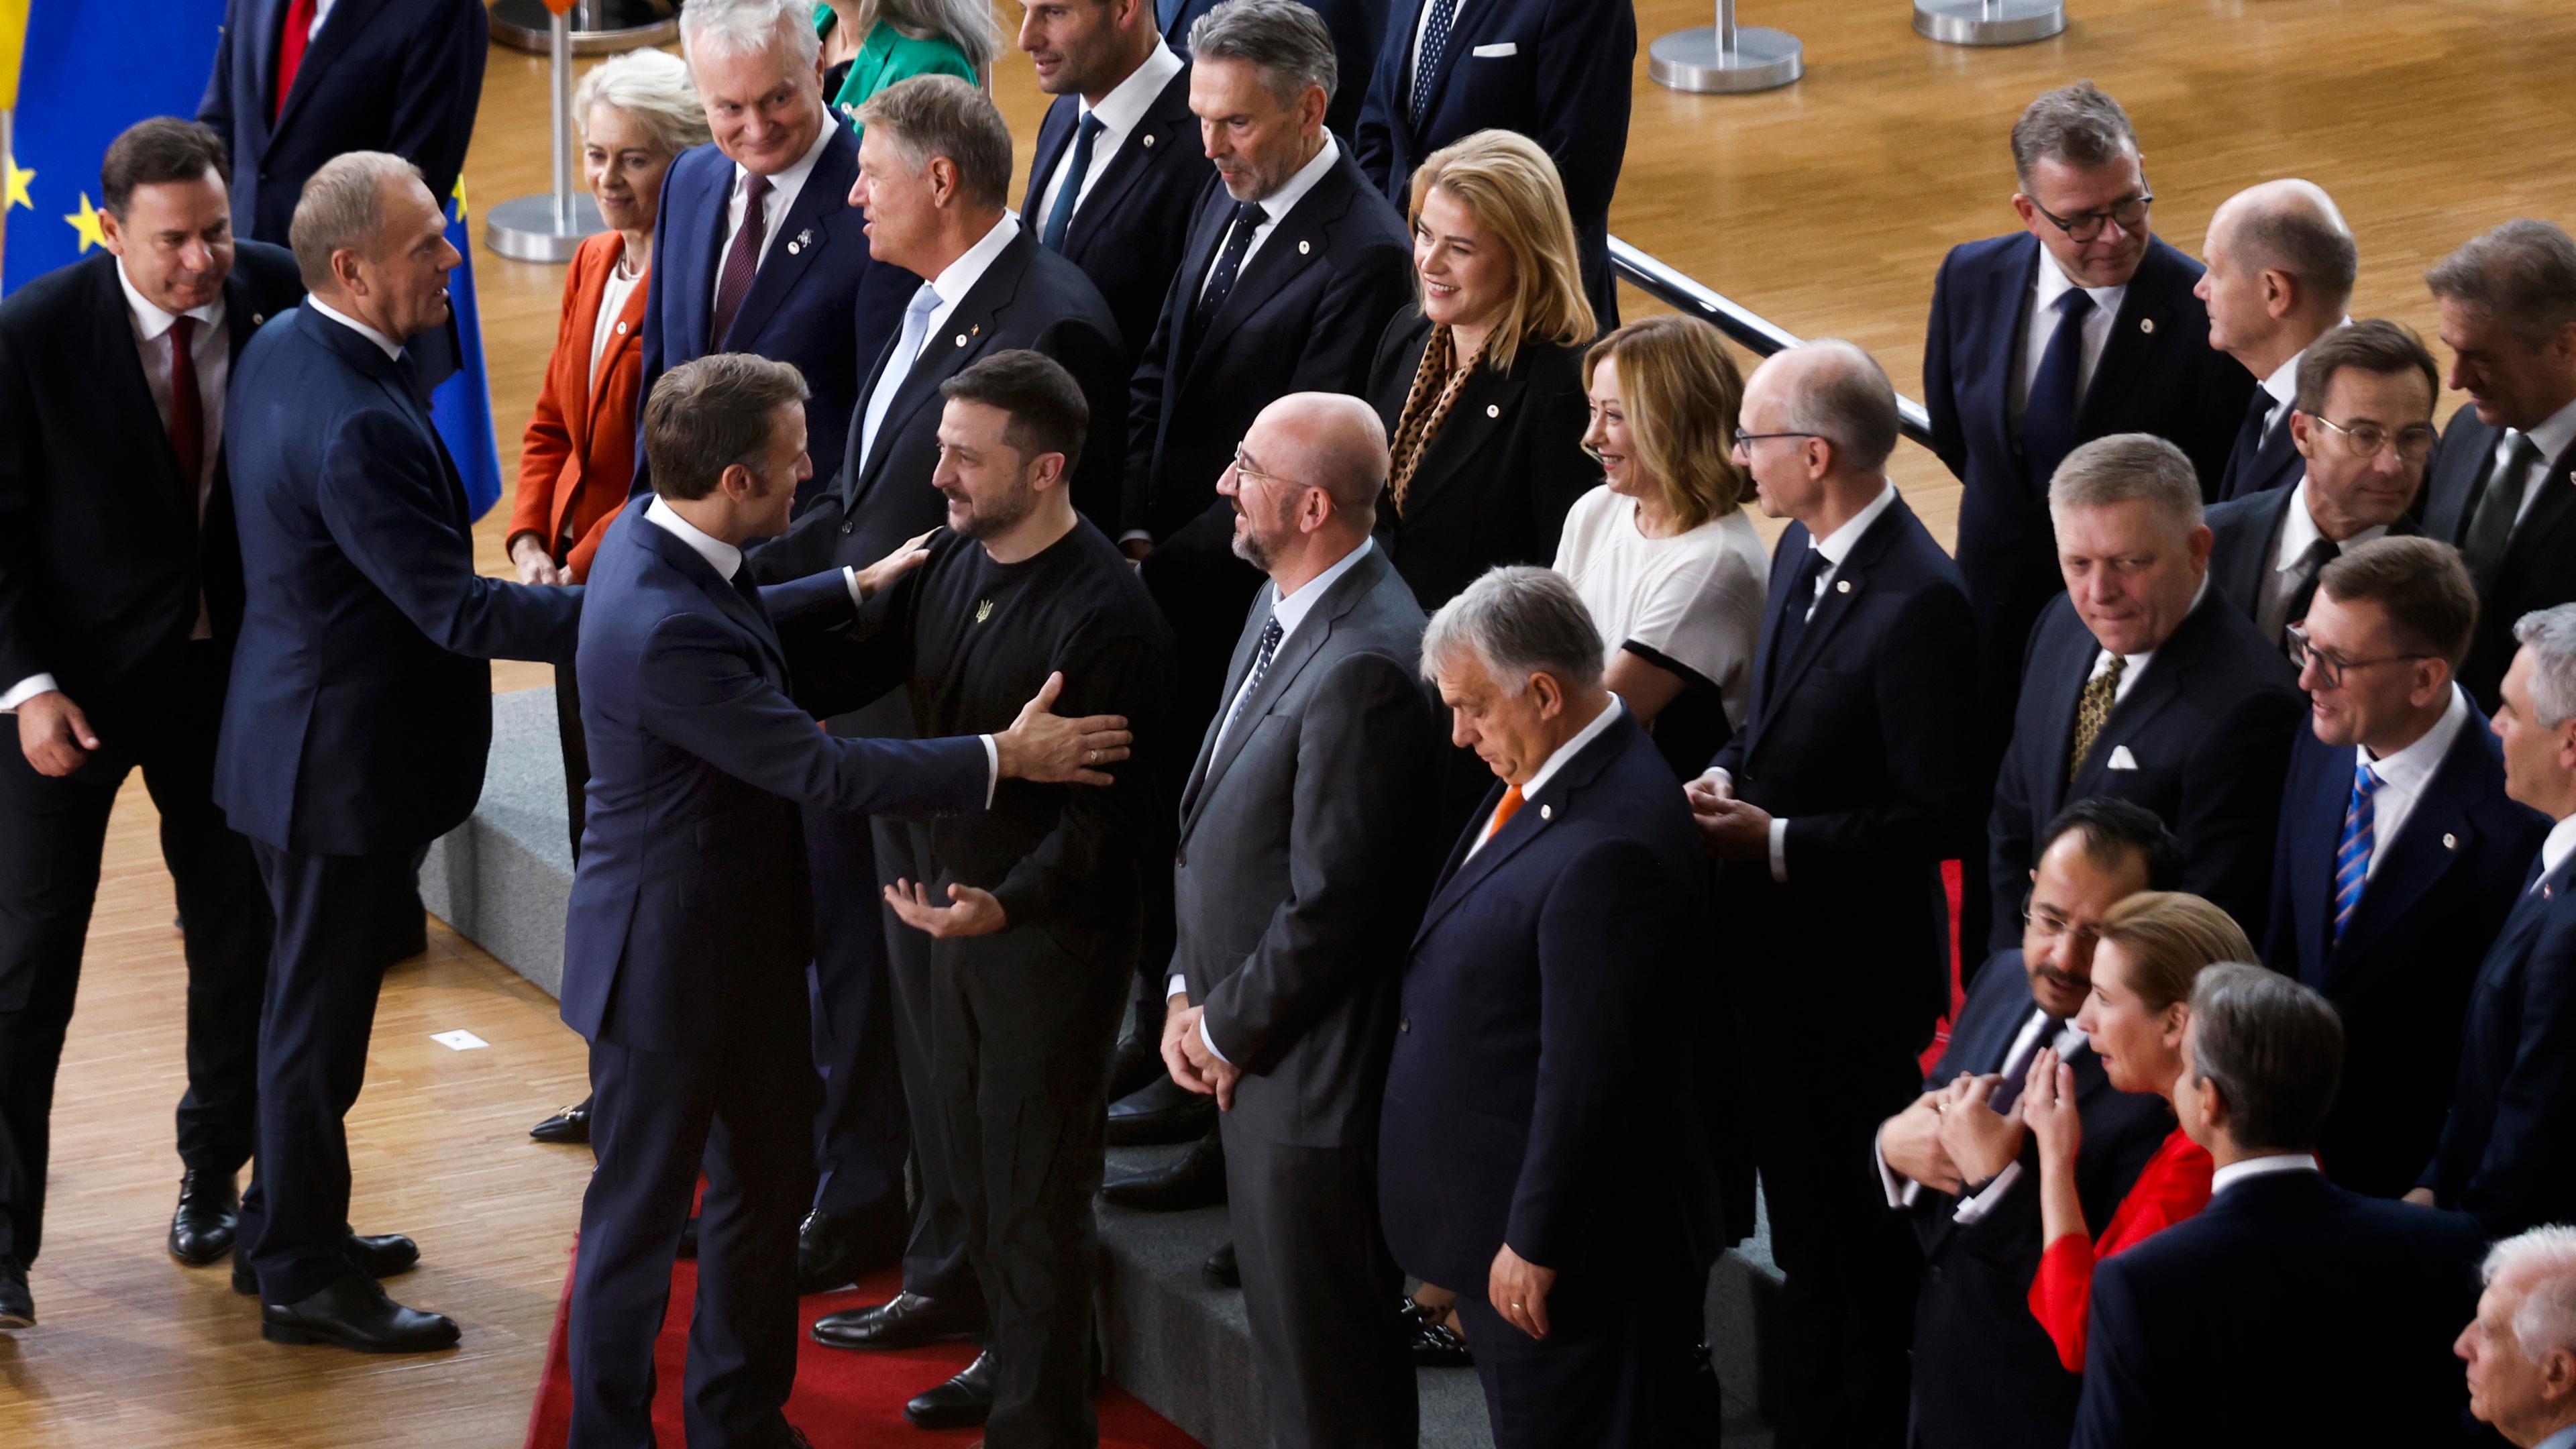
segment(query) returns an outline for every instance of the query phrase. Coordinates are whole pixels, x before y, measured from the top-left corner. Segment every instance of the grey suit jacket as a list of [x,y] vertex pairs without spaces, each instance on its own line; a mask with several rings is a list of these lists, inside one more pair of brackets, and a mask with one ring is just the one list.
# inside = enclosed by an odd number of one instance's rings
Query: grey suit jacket
[[[1225,710],[1211,726],[1184,789],[1175,869],[1176,945],[1171,973],[1182,975],[1216,1049],[1246,1073],[1234,1091],[1233,1124],[1269,1140],[1309,1147],[1371,1144],[1393,1035],[1403,955],[1428,894],[1431,862],[1421,835],[1435,773],[1433,711],[1417,670],[1425,616],[1382,550],[1374,549],[1334,583],[1289,637],[1213,756]],[[1248,673],[1273,592],[1266,587],[1255,602],[1228,671],[1227,702]]]

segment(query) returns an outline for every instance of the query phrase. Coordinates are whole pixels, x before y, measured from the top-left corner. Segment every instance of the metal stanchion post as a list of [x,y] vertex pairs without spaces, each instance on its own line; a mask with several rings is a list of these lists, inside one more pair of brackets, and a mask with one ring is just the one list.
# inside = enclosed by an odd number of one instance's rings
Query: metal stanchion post
[[1803,73],[1802,46],[1795,36],[1779,30],[1736,25],[1734,0],[1717,0],[1715,25],[1673,32],[1656,39],[1650,47],[1650,77],[1667,88],[1694,93],[1745,93],[1776,88],[1797,80]]
[[486,242],[494,252],[510,259],[556,263],[570,261],[584,238],[605,229],[605,223],[589,195],[574,190],[571,163],[572,57],[569,16],[559,11],[552,16],[551,94],[552,194],[517,197],[487,211]]
[[[677,35],[676,0],[579,0],[573,31],[573,52],[578,56],[604,55],[671,42]],[[490,29],[495,40],[517,49],[534,52],[550,48],[548,7],[543,0],[494,0],[490,8]]]
[[2056,35],[2066,27],[2064,0],[1913,0],[1913,27],[1920,35],[1938,42],[1974,46],[1997,46],[2029,43]]

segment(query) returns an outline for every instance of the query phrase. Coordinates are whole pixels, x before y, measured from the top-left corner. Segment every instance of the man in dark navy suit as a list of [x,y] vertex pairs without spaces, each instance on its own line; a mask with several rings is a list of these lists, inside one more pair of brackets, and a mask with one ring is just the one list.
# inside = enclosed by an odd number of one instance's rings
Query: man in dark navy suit
[[1637,33],[1634,6],[1573,0],[1398,0],[1352,137],[1357,160],[1398,211],[1407,213],[1412,174],[1429,154],[1481,129],[1511,130],[1538,142],[1555,162],[1574,221],[1586,292],[1604,332],[1618,325],[1616,290],[1607,247],[1607,214],[1621,172],[1629,129]]
[[1499,779],[1446,863],[1406,960],[1380,1129],[1379,1189],[1389,1246],[1407,1274],[1455,1289],[1500,1449],[1706,1444],[1716,1433],[1711,1406],[1692,1402],[1689,1370],[1705,1274],[1719,1237],[1701,1055],[1720,1049],[1707,1025],[1706,967],[1690,958],[1708,925],[1704,862],[1668,765],[1601,678],[1603,648],[1580,597],[1553,571],[1517,565],[1490,571],[1432,618],[1421,660],[1452,714],[1454,743],[1475,750]]
[[[1390,25],[1389,0],[1320,0],[1310,7],[1324,23],[1338,59],[1325,124],[1342,138],[1353,136],[1381,45]],[[1190,59],[1198,22],[1227,0],[1154,0],[1155,14],[1165,41],[1185,60]]]
[[2284,767],[2302,700],[2289,664],[2207,582],[2210,537],[2191,461],[2173,443],[2130,433],[2085,444],[2060,466],[2050,488],[2053,529],[2068,594],[2050,604],[2030,640],[2012,740],[1997,781],[1990,827],[1991,948],[2011,946],[2021,886],[2036,859],[2039,831],[2067,801],[2105,794],[2147,806],[2175,831],[2185,854],[2181,888],[2218,904],[2261,940]]
[[2319,1143],[2328,1177],[2355,1192],[2394,1198],[2414,1185],[2436,1146],[2458,1068],[2461,1020],[2480,965],[2519,895],[2548,822],[2508,797],[2502,756],[2485,717],[2456,685],[2453,670],[2467,651],[2477,606],[2466,572],[2451,546],[2422,538],[2390,538],[2359,546],[2327,566],[2297,642],[2311,717],[2292,748],[2274,858],[2265,960],[2326,995],[2345,1025],[2347,1071]]
[[418,1259],[407,1238],[352,1239],[348,1222],[350,1165],[343,1119],[359,1093],[381,976],[419,922],[412,892],[417,851],[467,819],[481,790],[491,730],[489,657],[568,660],[581,608],[578,589],[528,588],[475,574],[467,501],[402,342],[447,322],[446,274],[460,263],[436,203],[411,163],[381,152],[353,152],[326,163],[307,184],[291,230],[309,301],[266,327],[244,351],[231,383],[227,444],[246,589],[215,765],[214,799],[252,849],[277,923],[260,1033],[256,1173],[241,1214],[234,1286],[260,1294],[264,1336],[283,1343],[328,1342],[377,1353],[452,1346],[455,1324],[390,1302],[375,1280]]
[[[2020,949],[1999,954],[1978,973],[1920,1098],[1880,1126],[1875,1147],[1887,1204],[1912,1226],[1927,1262],[1914,1320],[1911,1443],[1921,1449],[2062,1449],[2074,1422],[2081,1377],[2067,1372],[2029,1304],[2044,1247],[2036,1153],[2014,1108],[2032,1063],[2041,1051],[2054,1049],[2073,1071],[2082,1136],[2074,1173],[2086,1221],[2107,1223],[2174,1124],[2156,1096],[2115,1091],[2073,1018],[2088,996],[2095,930],[2113,905],[2141,891],[2169,889],[2180,868],[2180,847],[2153,814],[2126,802],[2093,797],[2070,805],[2054,822],[2029,888]],[[1962,1078],[1983,1083],[1970,1100],[1942,1099]]]
[[375,150],[401,155],[419,167],[434,199],[444,207],[456,190],[472,134],[490,45],[488,16],[481,0],[230,0],[211,75],[197,114],[230,146],[233,221],[237,235],[283,247],[303,184],[326,160],[350,150]]
[[2567,1149],[2576,1125],[2576,604],[2527,615],[2514,626],[2520,648],[2506,678],[2493,728],[2502,746],[2507,791],[2553,822],[2471,991],[2459,1069],[2437,1151],[2409,1199],[2467,1212],[2493,1237],[2576,1218],[2576,1154]]
[[2271,643],[2288,651],[2288,627],[2304,617],[2322,571],[2340,553],[2384,536],[2417,533],[2411,516],[2436,435],[2431,419],[2437,388],[2435,364],[2417,337],[2400,323],[2372,319],[2342,326],[2310,345],[2301,356],[2298,388],[2283,428],[2303,469],[2292,484],[2246,495],[2209,509],[2211,585]]
[[865,570],[834,569],[793,584],[756,590],[742,570],[742,545],[783,528],[804,470],[804,385],[789,365],[735,353],[685,363],[658,383],[640,430],[656,461],[656,499],[616,523],[595,564],[580,654],[601,684],[581,700],[593,757],[590,812],[568,915],[562,1017],[590,1041],[597,1168],[585,1195],[568,1333],[575,1443],[651,1443],[655,1344],[684,1220],[702,1169],[707,1178],[699,1302],[690,1327],[685,1415],[690,1443],[801,1443],[780,1417],[796,1366],[795,1242],[813,1178],[804,968],[814,946],[800,811],[982,814],[1002,778],[1071,779],[1127,752],[1123,720],[1062,720],[1045,713],[1052,687],[1004,732],[923,742],[839,740],[819,732],[791,697],[778,622],[849,620],[860,602],[927,557],[907,547]]
[[2207,269],[2194,289],[2210,314],[2209,347],[2233,357],[2257,382],[2213,498],[2229,501],[2286,486],[2300,475],[2301,455],[2288,424],[2296,403],[2302,360],[2308,347],[2349,320],[2345,312],[2357,276],[2357,246],[2330,197],[2312,182],[2283,180],[2261,183],[2228,199],[2212,216],[2203,247]]
[[2479,592],[2482,620],[2460,680],[2482,709],[2497,711],[2502,677],[2515,654],[2514,623],[2525,614],[2576,599],[2576,241],[2551,223],[2525,219],[2506,223],[2467,242],[2426,276],[2440,313],[2440,337],[2454,355],[2448,382],[2470,395],[2470,404],[2453,413],[2428,472],[2423,531],[2460,547]]
[[[1908,1234],[1879,1207],[1862,1170],[1872,1129],[1916,1094],[1919,1054],[1948,1001],[1947,923],[1939,863],[1973,848],[1979,803],[1974,624],[1955,568],[1887,480],[1884,464],[1898,441],[1897,400],[1881,368],[1857,346],[1825,339],[1767,359],[1745,387],[1737,449],[1769,516],[1793,518],[1775,556],[1747,721],[1688,793],[1708,850],[1721,858],[1719,909],[1742,960],[1803,960],[1800,972],[1742,971],[1732,993],[1752,1044],[1757,1150],[1775,1257],[1783,1271],[1784,1444],[1863,1442],[1900,1435],[1905,1418],[1905,1360],[1918,1260]],[[1816,1073],[1816,978],[1840,983],[1835,1069]]]
[[2362,1196],[2331,1184],[2318,1169],[2315,1150],[2340,1069],[2342,1034],[2333,1007],[2311,989],[2260,967],[2224,962],[2203,969],[2191,997],[2176,1104],[2184,1128],[2216,1162],[2207,1208],[2096,1264],[2074,1449],[2143,1449],[2184,1444],[2230,1449],[2287,1444],[2466,1445],[2466,1392],[2449,1344],[2475,1311],[2483,1240],[2469,1219]]
[[0,1268],[0,1323],[34,1317],[23,1274],[40,1249],[50,1104],[102,864],[105,833],[120,784],[139,768],[159,814],[162,851],[183,916],[189,1084],[176,1113],[183,1182],[167,1245],[180,1260],[201,1265],[227,1256],[234,1241],[239,1172],[254,1146],[257,1022],[271,928],[246,841],[225,825],[210,796],[214,748],[243,586],[222,446],[227,376],[255,329],[302,295],[291,254],[232,236],[222,141],[198,124],[158,117],[132,126],[110,146],[102,166],[104,251],[25,284],[0,309],[0,711],[14,711],[12,748],[0,745],[0,1083]]
[[2210,316],[2194,292],[2202,268],[2150,233],[2151,194],[2133,127],[2118,103],[2086,81],[2036,98],[2012,128],[2020,234],[1966,244],[1947,254],[1936,281],[1922,369],[1936,452],[1963,484],[1956,553],[1979,622],[1998,744],[2008,721],[2022,650],[2045,602],[2062,589],[2045,501],[2057,462],[2085,440],[2123,432],[2146,432],[2172,440],[2192,462],[2205,499],[2214,495],[2255,379],[2209,344]]
[[[664,179],[642,337],[644,395],[666,369],[720,350],[748,352],[796,365],[812,393],[806,407],[813,471],[800,502],[837,477],[864,367],[892,338],[919,278],[873,261],[853,190],[858,176],[858,139],[831,114],[821,94],[811,7],[784,0],[693,0],[680,16],[682,42],[714,139],[675,158]],[[650,462],[639,441],[634,496],[650,493]]]
[[1026,7],[1017,43],[1030,57],[1042,91],[1054,96],[1038,131],[1021,217],[1043,246],[1080,266],[1108,302],[1131,364],[1152,336],[1166,291],[1179,267],[1196,201],[1212,176],[1189,105],[1189,66],[1156,31],[1153,0],[1041,0]]

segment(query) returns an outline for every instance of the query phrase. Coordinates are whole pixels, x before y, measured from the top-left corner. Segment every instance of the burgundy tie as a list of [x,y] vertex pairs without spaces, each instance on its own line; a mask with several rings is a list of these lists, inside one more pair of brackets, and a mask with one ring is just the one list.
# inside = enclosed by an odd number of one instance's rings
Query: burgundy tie
[[766,226],[764,199],[771,187],[768,177],[751,173],[746,183],[743,218],[722,265],[707,346],[710,353],[724,350],[727,334],[756,275]]
[[202,486],[204,455],[204,416],[196,366],[193,356],[193,338],[199,319],[182,314],[174,320],[168,334],[172,345],[169,434],[188,500],[193,504]]

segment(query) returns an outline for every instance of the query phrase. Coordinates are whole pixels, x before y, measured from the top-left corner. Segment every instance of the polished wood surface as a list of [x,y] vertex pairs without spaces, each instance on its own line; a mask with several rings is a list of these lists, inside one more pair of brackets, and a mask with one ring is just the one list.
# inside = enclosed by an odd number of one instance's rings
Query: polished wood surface
[[[2559,72],[2576,47],[2576,11],[2551,0],[2078,0],[2066,34],[2031,47],[1967,51],[1914,37],[1904,0],[1746,0],[1744,22],[1792,29],[1805,43],[1810,75],[1792,88],[1754,97],[1686,97],[1652,86],[1638,57],[1636,122],[1612,223],[1618,234],[1797,333],[1847,336],[1873,349],[1904,392],[1916,394],[1930,276],[1945,247],[2010,227],[2007,127],[2038,90],[2090,75],[2128,105],[2142,135],[2161,235],[2193,252],[2217,202],[2255,180],[2299,174],[2332,191],[2359,236],[2363,276],[2352,311],[2432,327],[2421,271],[2472,232],[2515,215],[2576,219],[2576,175],[2563,164],[2576,101]],[[365,1093],[352,1116],[358,1227],[419,1235],[427,1264],[393,1285],[398,1297],[457,1315],[466,1335],[457,1354],[385,1360],[259,1343],[252,1305],[229,1294],[222,1271],[179,1268],[159,1248],[176,1181],[170,1112],[181,1091],[182,970],[148,802],[137,783],[122,799],[58,1098],[48,1248],[34,1275],[42,1328],[0,1339],[0,1443],[11,1446],[510,1445],[521,1436],[588,1167],[586,1153],[528,1144],[524,1127],[582,1091],[583,1053],[540,992],[433,922],[430,956],[397,968],[387,984]],[[506,261],[478,247],[475,262],[506,479],[555,329],[561,269]],[[496,47],[466,178],[477,208],[546,186],[545,62]],[[1916,508],[1947,538],[1958,490],[1928,453],[1908,445],[1894,467]],[[995,87],[1024,152],[1042,108],[1024,59],[1006,55]],[[1707,0],[1651,0],[1640,6],[1642,39],[1710,20]],[[502,508],[477,533],[482,566],[503,575]],[[497,689],[545,684],[543,666],[503,664]],[[461,1026],[492,1044],[452,1053],[428,1034]]]

